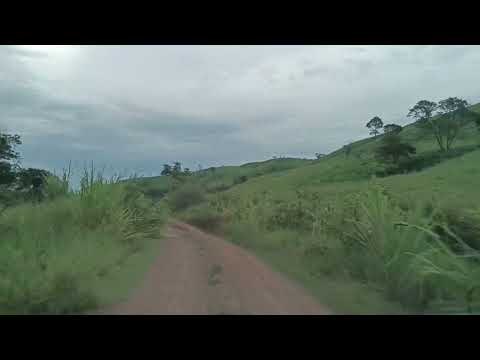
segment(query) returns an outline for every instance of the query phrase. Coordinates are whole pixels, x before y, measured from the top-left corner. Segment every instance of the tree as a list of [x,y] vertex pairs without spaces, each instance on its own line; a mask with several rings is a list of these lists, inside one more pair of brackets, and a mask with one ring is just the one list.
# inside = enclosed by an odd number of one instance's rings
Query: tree
[[163,167],[163,171],[162,169],[161,175],[166,176],[171,175],[172,171],[172,169],[171,165],[168,164],[164,164]]
[[0,185],[7,185],[12,184],[15,180],[15,176],[14,167],[9,163],[4,161],[0,161]]
[[4,134],[0,133],[0,160],[4,160],[8,161],[15,160],[19,159],[19,153],[15,151],[16,146],[22,143],[19,135],[14,135]]
[[22,169],[18,171],[17,178],[18,183],[21,188],[27,188],[31,186],[35,187],[39,187],[44,184],[47,177],[52,175],[51,173],[45,170],[32,168]]
[[408,115],[406,116],[414,118],[416,121],[425,122],[429,121],[432,117],[435,111],[437,110],[438,106],[435,102],[433,102],[426,100],[421,100],[412,108],[410,109]]
[[[425,100],[419,101],[414,107],[409,110],[408,116],[416,119],[418,126],[429,131],[433,134],[438,145],[441,151],[449,151],[462,126],[466,124],[467,119],[465,116],[468,111],[467,107],[468,105],[467,101],[455,97],[451,97],[441,101],[437,104],[433,102]],[[436,110],[437,112],[436,116],[433,115]]]
[[401,157],[405,157],[409,159],[411,155],[416,153],[415,147],[410,144],[403,142],[398,133],[393,132],[386,134],[382,141],[381,145],[376,148],[376,155],[378,159],[384,162],[391,162],[397,165]]
[[402,126],[395,124],[388,124],[383,127],[383,129],[385,134],[392,133],[396,133],[396,134],[400,133],[403,129]]
[[376,116],[370,120],[366,125],[366,126],[370,131],[370,135],[372,135],[377,136],[379,133],[379,128],[380,130],[383,126],[383,121],[377,116]]
[[177,175],[182,172],[182,167],[181,163],[177,161],[178,162],[175,162],[173,166],[172,171],[175,175]]
[[170,176],[177,180],[181,180],[182,177],[191,175],[191,172],[189,168],[185,168],[183,172],[182,170],[182,166],[180,162],[176,162],[172,165],[166,164],[163,165],[163,169],[161,173],[161,175]]
[[465,125],[465,121],[462,120],[467,112],[468,101],[455,97],[451,97],[446,99],[439,102],[439,112],[444,118],[440,126],[441,127],[446,139],[446,151],[450,150],[451,147],[459,132],[461,127]]
[[21,144],[20,136],[0,133],[0,184],[10,184],[15,181],[15,171],[18,165],[17,163],[20,157],[18,152],[15,151],[17,145]]

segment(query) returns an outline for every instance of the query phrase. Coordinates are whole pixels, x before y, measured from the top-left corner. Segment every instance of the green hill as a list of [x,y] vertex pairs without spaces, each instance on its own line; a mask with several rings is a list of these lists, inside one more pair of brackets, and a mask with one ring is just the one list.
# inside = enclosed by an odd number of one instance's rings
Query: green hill
[[[280,173],[268,174],[252,179],[247,183],[236,186],[227,192],[244,196],[255,192],[269,191],[276,196],[283,198],[291,197],[299,189],[304,189],[320,191],[326,196],[338,193],[353,191],[383,170],[383,166],[374,159],[374,150],[382,139],[382,135],[375,138],[368,138],[351,144],[351,152],[347,157],[343,148],[335,151],[321,159],[313,161],[303,166],[299,166]],[[480,132],[476,130],[476,125],[472,122],[463,128],[459,134],[454,147],[449,154],[440,154],[436,143],[432,135],[422,131],[412,124],[405,126],[400,134],[401,138],[413,144],[417,150],[416,159],[420,160],[419,171],[403,176],[386,177],[379,182],[387,184],[394,181],[402,189],[402,184],[411,183],[416,183],[417,179],[427,179],[433,182],[431,188],[436,188],[437,179],[440,186],[447,187],[451,185],[449,192],[454,192],[461,186],[455,186],[454,182],[460,181],[463,177],[466,186],[465,190],[466,194],[472,189],[468,187],[471,183],[471,170],[461,169],[455,170],[455,168],[470,162],[473,168],[479,163],[476,157],[480,143]],[[471,108],[480,114],[480,103]],[[444,171],[445,177],[433,175],[440,171]],[[438,164],[444,162],[440,168],[434,169]],[[470,156],[462,156],[471,152],[475,152]]]
[[[322,301],[339,312],[354,313],[384,313],[458,311],[480,307],[480,291],[471,290],[480,287],[480,266],[473,259],[480,259],[480,218],[478,185],[480,181],[480,133],[473,121],[462,128],[451,151],[441,154],[432,135],[413,124],[405,126],[400,134],[401,138],[415,146],[414,167],[406,173],[387,176],[386,167],[375,159],[375,150],[384,136],[371,137],[351,144],[351,151],[347,154],[344,147],[318,160],[284,159],[206,170],[191,177],[188,182],[200,184],[208,190],[207,201],[176,215],[198,226],[217,232],[252,251],[305,286]],[[234,181],[244,174],[249,180],[239,183]],[[480,103],[470,108],[480,114]]]
[[[200,184],[205,187],[206,191],[211,193],[226,190],[236,185],[236,182],[245,181],[249,181],[253,178],[267,174],[280,172],[309,164],[313,163],[313,160],[293,158],[281,158],[277,159],[273,159],[261,162],[250,163],[239,166],[224,166],[213,168],[213,167],[193,173],[190,180]],[[164,196],[167,192],[171,190],[173,182],[171,177],[165,176],[141,178],[135,180],[139,187],[145,194],[158,199]]]
[[[288,197],[291,192],[297,189],[328,189],[332,186],[338,187],[340,183],[347,182],[340,187],[348,188],[348,182],[365,181],[376,175],[381,174],[384,167],[374,159],[374,149],[380,144],[383,134],[375,138],[371,137],[352,143],[350,153],[347,157],[343,147],[318,160],[290,158],[282,158],[250,163],[239,166],[223,166],[194,172],[190,180],[204,186],[209,193],[224,191],[228,193],[245,195],[254,192],[269,190],[281,197]],[[475,150],[480,143],[475,123],[471,122],[460,131],[453,150],[447,155],[439,154],[437,145],[432,135],[427,132],[421,130],[413,124],[405,126],[400,134],[401,138],[415,146],[417,150],[418,170],[422,170],[428,167]],[[172,179],[167,176],[139,178],[136,181],[145,193],[155,198],[160,198],[172,189]],[[470,109],[480,114],[480,104],[476,104]],[[241,176],[246,181],[241,184]]]

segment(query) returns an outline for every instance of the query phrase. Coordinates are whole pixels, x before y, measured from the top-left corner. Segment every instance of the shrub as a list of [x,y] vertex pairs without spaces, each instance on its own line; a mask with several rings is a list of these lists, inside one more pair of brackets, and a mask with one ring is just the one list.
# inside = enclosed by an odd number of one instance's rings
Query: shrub
[[377,171],[375,175],[382,177],[412,172],[415,171],[420,171],[438,164],[444,161],[461,156],[476,149],[478,147],[469,145],[459,148],[453,149],[448,152],[438,152],[440,151],[427,152],[410,159],[406,158],[400,159],[397,164],[389,164],[383,167],[383,169]]
[[183,218],[190,224],[198,227],[204,230],[213,232],[219,229],[223,222],[223,217],[217,212],[207,207],[199,207],[189,210],[188,213]]
[[235,186],[236,185],[244,183],[248,180],[248,177],[244,175],[241,175],[243,176],[236,177],[234,181]]
[[164,197],[168,191],[164,190],[165,189],[152,188],[148,188],[144,190],[145,195],[146,195],[154,199],[160,199]]
[[194,184],[186,184],[168,195],[168,202],[173,211],[179,211],[184,210],[191,206],[201,203],[205,200],[204,192],[202,188],[198,185]]

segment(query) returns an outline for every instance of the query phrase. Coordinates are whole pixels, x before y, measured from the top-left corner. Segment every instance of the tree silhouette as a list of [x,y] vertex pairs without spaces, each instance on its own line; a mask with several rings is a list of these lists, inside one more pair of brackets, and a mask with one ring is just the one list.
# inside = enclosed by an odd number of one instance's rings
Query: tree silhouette
[[441,127],[445,135],[446,143],[446,150],[448,151],[457,137],[461,127],[465,125],[465,121],[462,121],[462,117],[464,117],[467,112],[468,101],[454,97],[451,97],[446,99],[439,102],[439,107],[440,113],[445,118]]
[[379,128],[380,130],[383,126],[383,121],[377,116],[376,116],[370,120],[366,125],[366,126],[370,131],[370,135],[372,135],[377,136],[379,133]]
[[19,153],[15,151],[17,145],[21,144],[20,136],[0,133],[0,184],[10,184],[15,181],[15,170],[18,165],[17,163],[20,158]]
[[[451,97],[441,101],[437,104],[434,102],[423,100],[419,101],[414,107],[409,110],[408,116],[416,119],[418,126],[429,131],[433,134],[438,145],[441,151],[449,151],[458,135],[461,128],[469,121],[465,115],[469,112],[467,108],[468,104],[465,100],[455,97]],[[437,112],[436,116],[433,115],[436,110]]]
[[166,176],[171,175],[172,171],[172,169],[171,165],[168,164],[164,164],[163,167],[163,171],[162,169],[161,175]]
[[410,158],[410,155],[416,153],[415,147],[407,143],[402,141],[398,133],[392,132],[385,135],[380,146],[377,147],[375,151],[378,159],[384,162],[392,162],[398,164],[401,157]]

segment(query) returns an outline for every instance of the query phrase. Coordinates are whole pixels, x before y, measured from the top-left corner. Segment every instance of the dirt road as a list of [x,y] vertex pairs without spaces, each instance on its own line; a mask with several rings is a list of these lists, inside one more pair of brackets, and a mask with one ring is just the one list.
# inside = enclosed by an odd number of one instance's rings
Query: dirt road
[[133,291],[128,301],[117,305],[103,313],[112,314],[210,314],[214,315],[227,314],[237,315],[248,314],[330,314],[329,310],[322,306],[297,285],[272,270],[247,251],[224,240],[204,233],[189,225],[173,221],[166,229],[165,238],[162,242],[159,254],[140,287]]

